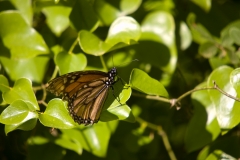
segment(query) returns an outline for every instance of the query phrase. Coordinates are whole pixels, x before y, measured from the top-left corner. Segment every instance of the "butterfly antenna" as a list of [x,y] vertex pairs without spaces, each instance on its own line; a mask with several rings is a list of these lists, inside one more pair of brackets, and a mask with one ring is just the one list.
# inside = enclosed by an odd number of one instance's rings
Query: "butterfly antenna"
[[112,55],[112,61],[114,67],[114,65],[113,56],[115,55]]

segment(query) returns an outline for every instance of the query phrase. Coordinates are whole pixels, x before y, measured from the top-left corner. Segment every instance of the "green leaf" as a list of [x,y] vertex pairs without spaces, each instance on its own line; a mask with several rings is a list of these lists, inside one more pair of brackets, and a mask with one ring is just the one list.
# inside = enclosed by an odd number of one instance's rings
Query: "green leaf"
[[[126,101],[130,98],[132,90],[131,91],[131,87],[125,84],[125,86],[124,86],[119,82],[116,84],[114,84],[114,89],[113,91],[109,90],[108,96],[104,104],[101,116],[100,117],[100,121],[107,122],[107,121],[118,120],[124,120],[130,122],[134,122],[135,120],[130,108],[126,105]],[[117,99],[121,100],[120,101],[120,104],[119,102]],[[115,94],[116,98],[114,96]]]
[[[140,52],[144,52],[145,53],[141,53],[145,55],[144,60],[148,63],[152,63],[160,68],[163,72],[161,81],[164,85],[168,85],[170,83],[172,75],[175,70],[177,62],[177,48],[175,42],[175,26],[174,19],[172,15],[166,12],[160,11],[157,11],[147,14],[142,23],[141,27],[142,33],[140,41],[139,50]],[[151,58],[154,56],[158,56],[158,58]],[[150,61],[146,61],[150,59],[152,60]]]
[[221,66],[226,65],[230,63],[230,60],[228,56],[226,56],[221,58],[217,57],[213,57],[209,59],[209,63],[210,63],[212,69],[215,69]]
[[58,98],[51,100],[48,104],[48,106],[43,114],[40,114],[39,117],[40,122],[45,126],[51,127],[54,128],[64,129],[68,129],[72,128],[76,126],[76,124],[73,120],[68,112],[67,107],[67,103],[62,101],[61,99],[56,99]]
[[56,57],[56,63],[58,66],[60,71],[60,75],[62,75],[70,72],[79,71],[83,70],[86,66],[87,64],[87,60],[85,55],[81,53],[79,54],[74,54],[72,53],[70,54],[66,52],[60,52]]
[[[191,97],[192,98],[192,102],[194,106],[194,114],[188,126],[188,128],[185,136],[185,140],[186,148],[189,153],[193,151],[197,150],[201,148],[215,140],[217,138],[221,131],[217,121],[215,107],[210,98],[207,90],[201,90],[203,91],[198,91],[193,93]],[[204,83],[199,85],[195,88],[204,88],[208,84]]]
[[83,30],[87,30],[92,32],[93,31],[98,27],[99,23],[98,18],[91,5],[89,1],[85,0],[76,0],[76,1],[73,7],[69,17],[72,24],[74,28],[78,31]]
[[229,33],[231,37],[237,45],[240,45],[240,29],[235,27],[231,27],[233,28],[230,28]]
[[120,3],[120,8],[122,12],[121,14],[124,15],[130,14],[136,11],[140,6],[142,2],[142,0],[121,0]]
[[210,58],[216,55],[218,50],[218,49],[215,43],[211,42],[205,42],[201,44],[199,48],[199,53],[205,58]]
[[69,17],[71,10],[71,8],[70,7],[62,6],[50,6],[43,8],[42,12],[46,15],[47,19],[47,23],[49,27],[52,31],[52,32],[58,36],[69,26]]
[[45,144],[49,142],[49,139],[47,137],[39,136],[32,136],[27,140],[29,141],[27,141],[29,145],[35,145],[33,144],[37,145],[35,144],[40,145]]
[[48,65],[47,64],[49,60],[49,58],[47,57],[37,57],[26,59],[10,59],[5,57],[1,57],[0,55],[0,60],[4,67],[8,75],[10,76],[11,80],[15,81],[20,78],[25,77],[35,82],[41,83],[44,77],[45,77],[45,73],[47,69]]
[[81,141],[79,137],[81,136],[81,132],[77,131],[79,130],[73,129],[62,129],[61,132],[62,132],[61,136],[54,141],[54,143],[64,148],[74,151],[78,154],[81,155],[82,153],[82,146],[80,142]]
[[230,77],[230,81],[231,85],[235,88],[236,91],[240,91],[240,68],[237,68],[231,72]]
[[80,45],[82,50],[86,53],[91,54],[97,56],[103,55],[106,52],[111,48],[111,46],[102,41],[96,36],[90,32],[83,30],[79,32],[79,36],[80,40],[79,41],[79,45]]
[[219,160],[220,157],[224,157],[223,159],[235,160],[236,158],[240,157],[240,153],[239,152],[240,148],[239,141],[239,137],[237,136],[227,136],[229,137],[221,138],[219,139],[207,146],[202,149],[197,158],[197,160],[215,160]]
[[29,25],[31,25],[32,21],[33,13],[32,7],[31,9],[32,5],[31,0],[24,0],[20,1],[16,0],[10,0],[11,2],[18,11],[20,11],[21,15],[22,15]]
[[187,22],[189,26],[192,33],[193,40],[197,43],[201,44],[202,43],[206,42],[207,41],[214,41],[214,40],[212,36],[209,32],[202,24],[196,23],[196,15],[193,13],[189,13],[188,17],[187,18]]
[[[236,36],[232,34],[236,31],[237,33],[236,29],[239,30],[238,29],[240,26],[240,21],[238,20],[235,21],[227,25],[221,32],[221,37],[222,45],[225,46],[230,46],[235,42],[233,41],[239,42],[238,39],[238,37],[234,37]],[[230,31],[233,30],[233,32]]]
[[130,44],[130,40],[138,41],[141,35],[141,30],[139,25],[137,22],[137,21],[130,17],[121,17],[117,19],[111,24],[111,25],[109,30],[107,38],[105,41],[107,43],[112,45],[112,46],[120,42],[127,43],[125,44]]
[[32,103],[28,102],[25,102],[21,100],[16,100],[7,107],[1,114],[0,118],[0,122],[4,124],[10,125],[22,123],[34,118],[38,118],[38,115]]
[[120,13],[119,9],[118,9],[111,3],[115,3],[112,1],[110,4],[108,1],[102,0],[96,0],[98,1],[94,1],[94,9],[100,18],[99,18],[101,21],[101,23],[107,26],[111,25],[111,24],[114,20],[118,18],[121,13]]
[[[11,54],[11,58],[29,58],[34,57],[41,54],[48,54],[49,52],[48,48],[45,42],[39,33],[37,32],[32,28],[27,23],[20,13],[16,11],[10,11],[6,12],[1,12],[0,15],[0,35],[2,39],[5,46],[10,50]],[[17,28],[16,29],[16,24],[18,24]]]
[[236,53],[236,51],[235,47],[231,46],[227,46],[229,47],[225,47],[223,51],[222,49],[220,54],[223,55],[227,53],[227,57],[229,58],[231,64],[234,64],[236,67],[238,65],[240,61]]
[[[240,103],[231,98],[230,98],[216,90],[209,90],[209,95],[213,104],[214,104],[216,111],[217,119],[221,129],[226,130],[226,131],[233,128],[234,127],[240,122],[239,116],[240,112]],[[229,94],[235,97],[239,97],[239,93],[234,89],[232,84],[230,82],[230,76],[233,70],[231,67],[226,66],[222,66],[214,70],[211,74],[208,79],[208,86],[213,86],[213,82],[214,80],[220,89],[221,89],[228,94]]]
[[25,101],[25,103],[29,102],[33,105],[34,109],[33,107],[34,110],[39,110],[38,102],[37,101],[34,93],[32,89],[32,86],[31,81],[25,78],[20,78],[22,79],[17,80],[14,85],[13,88],[8,91],[3,93],[3,99],[9,104],[13,103],[14,101],[19,100]]
[[89,152],[99,157],[105,157],[107,153],[108,146],[110,137],[111,135],[111,131],[108,124],[110,122],[106,123],[98,122],[100,123],[95,124],[92,126],[85,127],[81,126],[80,125],[81,136],[78,138],[80,138],[80,142],[83,148]]
[[10,132],[18,129],[26,131],[32,130],[36,125],[37,123],[37,118],[32,118],[34,119],[26,119],[26,123],[25,121],[23,122],[17,123],[19,124],[5,125],[5,133],[6,135]]
[[144,93],[151,95],[156,95],[164,97],[168,97],[168,94],[166,90],[162,84],[158,81],[150,77],[149,75],[142,71],[138,69],[133,69],[132,73],[131,74],[129,82],[132,88]]
[[191,44],[192,40],[192,36],[190,31],[186,23],[182,21],[180,23],[180,32],[179,30],[181,41],[181,50],[184,50],[188,48]]
[[140,6],[142,1],[140,0],[129,0],[111,1],[112,2],[105,0],[97,0],[99,1],[94,1],[94,9],[97,13],[100,18],[102,24],[106,26],[110,26],[113,21],[122,16],[125,16],[132,13],[137,10]]
[[62,135],[55,140],[54,143],[58,145],[76,152],[77,154],[81,154],[82,152],[82,148],[95,155],[99,157],[104,157],[106,154],[108,147],[110,136],[113,133],[117,126],[118,122],[116,121],[112,121],[110,122],[104,123],[100,122],[91,126],[78,126],[77,128],[69,129],[61,129]]
[[190,0],[200,7],[205,11],[208,12],[211,8],[211,0]]
[[[120,17],[113,22],[109,30],[108,35],[105,41],[100,40],[98,37],[91,33],[87,31],[80,31],[79,35],[79,39],[80,39],[79,43],[83,51],[87,53],[92,55],[99,56],[114,49],[120,48],[135,42],[131,42],[133,41],[137,41],[140,37],[141,32],[139,24],[132,18],[130,17]],[[119,45],[119,43],[123,43],[126,45]]]
[[4,75],[0,75],[0,91],[3,93],[9,90],[10,89],[8,80]]
[[153,11],[160,10],[165,11],[171,13],[171,12],[176,6],[175,2],[173,1],[143,1],[143,5],[142,5],[146,11],[150,12]]
[[[133,122],[136,120],[131,112],[131,110],[125,103],[130,97],[131,93],[131,89],[128,85],[123,86],[119,81],[119,83],[114,85],[114,89],[113,91],[109,90],[108,96],[104,104],[100,118],[100,121],[104,121],[104,122],[116,120],[123,120],[131,122]],[[67,104],[61,100],[59,99],[54,99],[50,101],[46,110],[43,114],[39,115],[40,122],[44,125],[50,127],[63,129],[67,129],[75,127],[77,125],[73,120],[69,114],[67,109]],[[118,98],[120,99],[120,104],[117,100],[114,96],[114,95]]]

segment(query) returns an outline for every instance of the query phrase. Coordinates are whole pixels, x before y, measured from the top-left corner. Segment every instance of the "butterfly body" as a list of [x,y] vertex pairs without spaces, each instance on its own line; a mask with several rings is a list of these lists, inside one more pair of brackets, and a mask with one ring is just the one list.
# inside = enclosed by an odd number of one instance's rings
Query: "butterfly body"
[[101,111],[108,94],[109,88],[113,89],[113,86],[116,81],[117,71],[114,66],[108,73],[99,71],[79,71],[66,74],[56,78],[48,82],[47,90],[54,94],[58,96],[62,96],[62,99],[68,101],[68,109],[70,114],[76,123],[83,124],[87,125],[97,123],[100,117]]

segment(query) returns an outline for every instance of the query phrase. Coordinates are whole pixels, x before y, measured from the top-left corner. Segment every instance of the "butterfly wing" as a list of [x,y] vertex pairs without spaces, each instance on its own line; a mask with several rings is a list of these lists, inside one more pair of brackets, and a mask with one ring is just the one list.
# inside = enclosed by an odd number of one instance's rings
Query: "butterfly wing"
[[74,120],[80,124],[82,123],[87,125],[88,124],[92,124],[98,122],[102,108],[108,94],[109,87],[104,83],[105,79],[106,78],[102,78],[87,84],[83,86],[83,88],[73,95],[74,96],[69,99],[69,111]]
[[54,94],[58,96],[62,95],[64,100],[68,101],[68,109],[73,119],[80,124],[86,124],[84,125],[92,124],[98,122],[102,108],[108,94],[109,86],[104,83],[108,80],[108,73],[103,72],[99,71],[79,71],[77,72],[73,72],[59,77],[52,80],[48,82],[47,90]]

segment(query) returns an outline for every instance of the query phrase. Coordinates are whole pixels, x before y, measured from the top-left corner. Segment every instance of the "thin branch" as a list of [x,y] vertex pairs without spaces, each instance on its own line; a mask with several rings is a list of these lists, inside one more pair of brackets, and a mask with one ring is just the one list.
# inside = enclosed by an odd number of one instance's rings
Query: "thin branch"
[[163,143],[166,149],[171,160],[177,160],[177,159],[171,147],[170,143],[168,139],[168,137],[164,130],[163,130],[161,126],[150,123],[144,120],[139,117],[136,117],[136,121],[140,123],[141,124],[146,124],[147,126],[148,127],[152,129],[157,131],[158,135],[160,135],[162,137],[163,141]]
[[168,153],[171,160],[177,160],[177,159],[172,149],[166,133],[165,132],[160,125],[158,129],[158,134],[162,137],[164,145]]
[[45,101],[41,100],[39,100],[38,103],[44,105],[46,107],[47,107],[47,103]]
[[187,92],[183,94],[179,97],[178,96],[177,101],[180,101],[187,96],[193,93],[194,92],[204,90],[208,90],[217,89],[214,87],[205,87],[203,88],[196,88]]
[[138,97],[142,97],[147,99],[156,100],[168,103],[172,104],[171,105],[171,107],[176,106],[177,110],[180,109],[181,104],[180,101],[187,96],[197,91],[206,90],[216,90],[218,91],[224,95],[239,102],[240,102],[240,99],[227,93],[218,87],[218,86],[214,80],[213,82],[214,86],[212,87],[195,88],[195,89],[188,91],[177,98],[170,99],[162,97],[149,95],[145,95],[137,93],[133,93],[131,94]]
[[44,103],[47,95],[47,94],[45,85],[43,84],[42,86],[43,90],[43,94],[42,101],[44,101]]
[[36,86],[32,87],[34,91],[35,92],[43,89],[42,86]]
[[218,87],[218,86],[214,80],[213,82],[215,90],[216,89],[220,92],[226,96],[235,100],[239,102],[240,102],[240,99],[227,93]]

